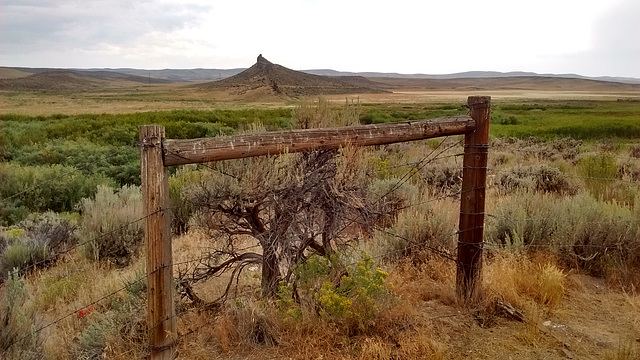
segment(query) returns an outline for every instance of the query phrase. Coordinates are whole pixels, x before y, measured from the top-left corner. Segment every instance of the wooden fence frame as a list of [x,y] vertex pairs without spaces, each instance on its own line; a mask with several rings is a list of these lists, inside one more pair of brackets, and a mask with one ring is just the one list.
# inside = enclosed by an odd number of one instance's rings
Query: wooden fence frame
[[145,220],[145,237],[147,260],[147,320],[152,360],[167,360],[176,358],[177,327],[173,296],[173,278],[167,166],[179,165],[303,151],[313,149],[336,149],[344,145],[366,146],[387,144],[453,135],[465,134],[459,231],[456,291],[458,297],[465,305],[473,302],[477,299],[481,273],[486,179],[491,98],[487,96],[474,96],[467,98],[471,116],[448,117],[426,120],[333,128],[268,132],[260,134],[183,140],[165,139],[165,128],[158,125],[144,125],[139,127],[139,141],[141,145],[141,175]]

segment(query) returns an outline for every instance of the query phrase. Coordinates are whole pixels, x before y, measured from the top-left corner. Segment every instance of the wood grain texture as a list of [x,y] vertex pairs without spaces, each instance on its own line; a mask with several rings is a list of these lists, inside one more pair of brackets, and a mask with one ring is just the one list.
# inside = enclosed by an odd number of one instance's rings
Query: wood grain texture
[[162,141],[165,135],[165,130],[163,126],[149,125],[139,127],[139,139],[141,146],[141,173],[143,204],[145,219],[145,237],[147,260],[147,298],[148,304],[147,319],[151,356],[151,360],[169,360],[175,358],[175,346],[177,330],[173,296],[172,257],[171,251],[170,212],[168,208],[168,177],[167,170],[163,163],[162,148]]
[[363,146],[378,145],[417,140],[443,136],[470,133],[475,129],[475,122],[471,117],[467,116],[435,118],[430,120],[410,121],[372,125],[348,126],[347,127],[269,132],[257,134],[183,140],[164,140],[164,165],[168,166],[215,161],[302,151],[313,149],[334,149],[346,145]]
[[459,300],[470,305],[477,299],[482,263],[482,250],[484,223],[485,197],[488,149],[491,98],[486,96],[468,97],[468,104],[471,116],[475,121],[477,127],[475,131],[465,136],[463,165],[463,175],[461,197],[458,248],[458,256],[456,286],[456,292]]

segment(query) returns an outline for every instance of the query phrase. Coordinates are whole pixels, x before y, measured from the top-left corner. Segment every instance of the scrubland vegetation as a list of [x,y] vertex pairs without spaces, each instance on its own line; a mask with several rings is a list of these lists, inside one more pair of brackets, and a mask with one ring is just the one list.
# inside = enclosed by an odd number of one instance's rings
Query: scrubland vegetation
[[[171,170],[170,187],[180,357],[187,359],[245,358],[258,359],[332,359],[579,358],[638,359],[640,331],[640,147],[640,103],[608,101],[543,101],[494,103],[492,115],[482,300],[465,308],[455,300],[455,261],[462,165],[460,136],[371,148],[297,154],[184,166]],[[0,165],[0,298],[0,353],[6,359],[143,359],[148,353],[146,334],[146,274],[143,254],[137,125],[154,123],[166,126],[168,138],[192,138],[255,131],[387,122],[463,114],[468,110],[458,104],[332,104],[322,100],[302,103],[291,109],[271,109],[161,112],[112,115],[1,116],[0,129],[3,161]],[[272,247],[276,272],[265,275],[262,259]]]

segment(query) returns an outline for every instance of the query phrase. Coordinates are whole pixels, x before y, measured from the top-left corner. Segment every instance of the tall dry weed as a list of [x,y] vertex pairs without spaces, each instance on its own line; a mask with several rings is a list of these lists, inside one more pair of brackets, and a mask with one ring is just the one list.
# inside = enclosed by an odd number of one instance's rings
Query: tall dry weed
[[633,339],[623,339],[625,340],[620,340],[616,348],[606,351],[603,357],[604,360],[636,360],[640,359],[640,350]]
[[36,315],[32,308],[26,303],[28,298],[29,292],[28,286],[24,278],[20,277],[17,271],[13,271],[9,276],[5,285],[1,290],[0,295],[0,357],[5,356],[9,359],[34,360],[43,358],[42,350],[43,346],[43,339],[40,334],[35,332],[36,324]]
[[303,129],[343,126],[356,125],[360,124],[360,119],[361,107],[359,101],[346,101],[345,105],[341,108],[334,106],[323,97],[319,97],[317,101],[304,100],[293,110],[292,115],[297,127]]
[[484,285],[490,293],[498,296],[514,306],[521,308],[527,307],[533,302],[541,305],[550,310],[560,305],[565,293],[566,274],[554,262],[555,260],[544,255],[540,255],[534,260],[522,253],[504,253],[497,255],[485,265],[484,280]]

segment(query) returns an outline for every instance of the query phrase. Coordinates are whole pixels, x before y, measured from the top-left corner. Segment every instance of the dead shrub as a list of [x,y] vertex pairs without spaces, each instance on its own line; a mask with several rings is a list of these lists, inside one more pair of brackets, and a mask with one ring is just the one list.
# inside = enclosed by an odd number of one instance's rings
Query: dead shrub
[[214,325],[214,335],[217,342],[222,352],[229,352],[234,344],[238,343],[238,331],[230,316],[226,314],[222,314],[222,315],[216,318]]

